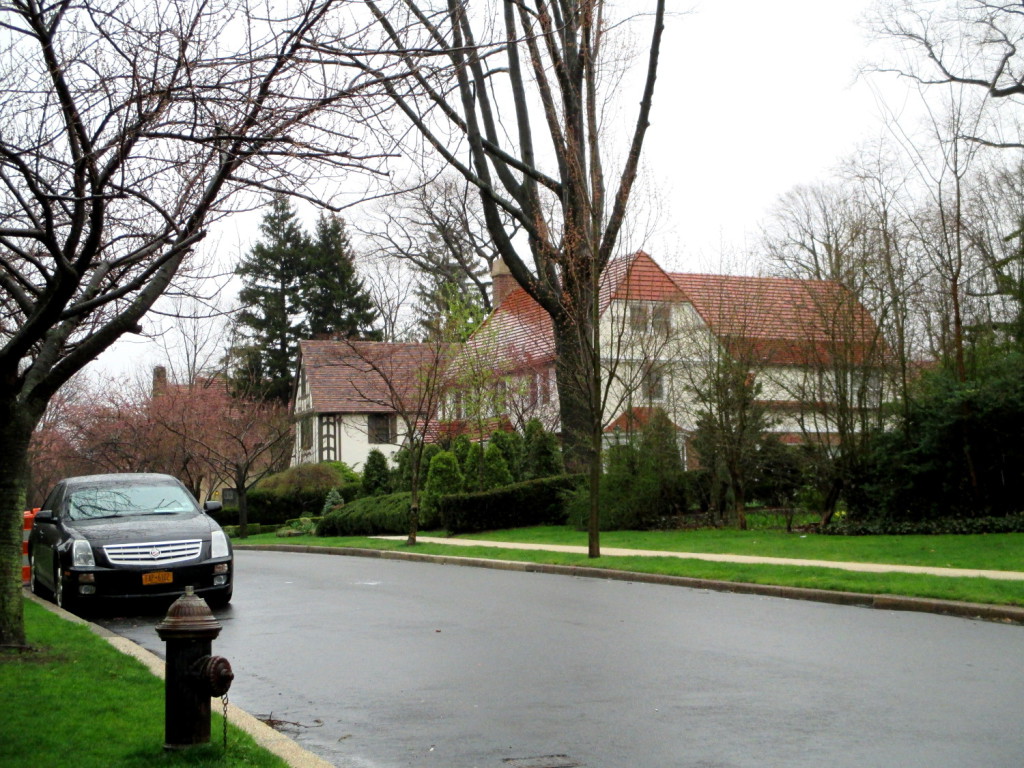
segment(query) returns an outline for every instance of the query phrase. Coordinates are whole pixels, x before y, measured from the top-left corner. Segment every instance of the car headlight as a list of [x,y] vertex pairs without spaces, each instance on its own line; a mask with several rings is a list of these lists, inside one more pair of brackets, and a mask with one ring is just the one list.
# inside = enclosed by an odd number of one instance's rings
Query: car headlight
[[227,557],[229,554],[228,540],[223,531],[213,531],[211,538],[211,558]]
[[95,567],[95,561],[93,551],[89,542],[84,539],[75,539],[73,543],[72,554],[72,566],[82,566]]

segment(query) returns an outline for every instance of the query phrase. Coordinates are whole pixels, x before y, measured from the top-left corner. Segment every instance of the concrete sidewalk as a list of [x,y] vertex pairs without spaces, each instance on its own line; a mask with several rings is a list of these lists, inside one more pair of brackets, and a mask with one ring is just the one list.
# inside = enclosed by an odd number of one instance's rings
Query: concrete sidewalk
[[[722,554],[628,549],[601,547],[601,556],[658,557],[669,557],[719,562],[797,566],[830,568],[851,571],[878,573],[896,572],[951,577],[978,577],[1001,580],[1024,581],[1024,572],[871,563],[817,560]],[[516,543],[466,539],[417,536],[417,542],[461,546],[481,546],[508,549],[550,551],[574,554],[587,554],[588,550],[586,546]],[[395,540],[405,540],[405,536],[382,536],[377,538]]]

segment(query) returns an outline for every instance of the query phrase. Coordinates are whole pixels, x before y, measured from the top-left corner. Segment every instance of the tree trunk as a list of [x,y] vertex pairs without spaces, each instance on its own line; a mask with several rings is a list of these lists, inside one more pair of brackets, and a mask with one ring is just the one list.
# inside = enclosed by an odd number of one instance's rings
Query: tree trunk
[[583,358],[580,345],[580,334],[587,333],[587,329],[578,327],[571,318],[564,315],[552,321],[556,353],[556,378],[559,400],[563,459],[567,473],[587,473],[590,469],[592,452],[591,431],[590,394],[586,385],[590,366]]
[[247,497],[247,489],[244,476],[236,474],[235,480],[238,497],[239,517],[239,522],[238,535],[240,539],[244,539],[248,537],[248,520]]
[[21,566],[22,562],[23,523],[28,475],[28,445],[41,413],[35,416],[13,398],[7,398],[0,412],[0,457],[0,525],[0,646],[25,647],[26,639],[24,627]]

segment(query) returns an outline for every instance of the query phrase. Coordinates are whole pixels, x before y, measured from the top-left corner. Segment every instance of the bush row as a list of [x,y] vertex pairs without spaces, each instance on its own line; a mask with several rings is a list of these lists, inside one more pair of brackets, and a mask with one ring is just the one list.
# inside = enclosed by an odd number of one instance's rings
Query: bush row
[[558,475],[551,477],[530,480],[484,492],[446,495],[439,498],[437,504],[443,526],[450,535],[483,531],[547,524],[564,524],[567,519],[565,497],[577,490],[585,480],[585,475]]
[[[399,535],[407,533],[409,529],[409,515],[411,500],[411,492],[401,492],[386,495],[361,497],[325,515],[316,526],[316,536],[350,536]],[[441,527],[440,517],[432,515],[421,510],[419,525],[419,529],[435,529]]]
[[829,535],[902,535],[923,534],[927,535],[946,534],[1024,533],[1024,514],[1016,514],[1003,517],[953,518],[941,518],[919,521],[878,520],[860,521],[844,519],[834,521],[820,532]]

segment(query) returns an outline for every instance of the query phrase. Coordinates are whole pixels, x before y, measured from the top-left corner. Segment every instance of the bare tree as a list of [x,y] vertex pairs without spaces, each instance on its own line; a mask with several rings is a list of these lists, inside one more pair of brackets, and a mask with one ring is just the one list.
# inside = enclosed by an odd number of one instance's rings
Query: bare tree
[[346,371],[352,387],[362,402],[378,407],[386,414],[393,414],[401,423],[401,442],[408,455],[411,480],[411,499],[408,522],[408,545],[416,544],[420,519],[421,491],[427,473],[422,461],[425,444],[432,438],[447,392],[447,370],[454,351],[453,345],[444,341],[430,341],[422,343],[395,343],[367,342],[346,340],[332,343],[336,346],[326,364],[336,366]]
[[183,453],[191,457],[209,487],[225,482],[237,490],[239,509],[239,535],[244,539],[248,534],[248,493],[262,478],[287,466],[291,448],[293,424],[288,407],[280,402],[263,401],[256,397],[231,397],[229,380],[223,376],[200,377],[182,384],[173,384],[154,394],[149,410],[153,424],[168,437],[176,439]]
[[[924,86],[946,85],[974,89],[1011,109],[1020,105],[1024,92],[1024,27],[1021,23],[1021,10],[1016,4],[989,0],[943,0],[939,2],[923,2],[919,0],[887,0],[880,8],[872,24],[878,36],[897,43],[898,60],[877,66],[877,70],[896,73]],[[963,136],[981,143],[1008,148],[1024,148],[1020,137],[1002,139],[999,121],[985,125],[996,134],[988,137],[976,124]]]
[[[364,43],[360,51],[376,51],[376,55],[353,54],[351,45],[323,50],[363,70],[373,81],[382,81],[392,103],[433,155],[478,189],[488,232],[513,277],[552,318],[557,349],[557,379],[563,442],[569,468],[599,473],[600,422],[599,361],[595,312],[599,276],[617,248],[648,127],[663,28],[664,0],[653,1],[653,24],[639,109],[625,140],[621,170],[613,177],[606,176],[607,150],[601,140],[616,133],[606,121],[606,99],[620,81],[610,67],[612,34],[620,28],[604,0],[501,0],[478,10],[465,1],[397,0],[388,4],[367,0],[381,36]],[[503,222],[506,216],[514,220],[526,236],[514,242]],[[590,370],[589,386],[580,387],[572,371]],[[591,556],[599,554],[596,529],[590,535]]]
[[[478,192],[462,177],[449,173],[429,180],[385,199],[378,208],[377,221],[364,232],[375,244],[378,257],[406,261],[419,276],[420,321],[430,330],[429,319],[436,318],[447,297],[430,295],[441,285],[453,286],[464,300],[481,306],[485,312],[491,311],[490,272],[498,252],[488,233]],[[513,238],[518,228],[514,220],[506,214],[501,225]]]
[[324,71],[311,66],[302,52],[322,33],[327,15],[337,0],[302,0],[283,11],[222,0],[142,5],[121,0],[34,2],[11,0],[0,7],[4,35],[0,55],[0,104],[5,118],[0,129],[0,453],[5,457],[0,466],[0,645],[24,643],[18,559],[29,440],[49,401],[65,382],[125,333],[139,332],[144,315],[190,266],[190,255],[206,234],[210,223],[229,211],[232,195],[245,187],[304,194],[308,161],[318,160],[322,173],[341,173],[363,161],[351,152],[352,140],[322,114],[347,95],[332,83],[316,80]]

